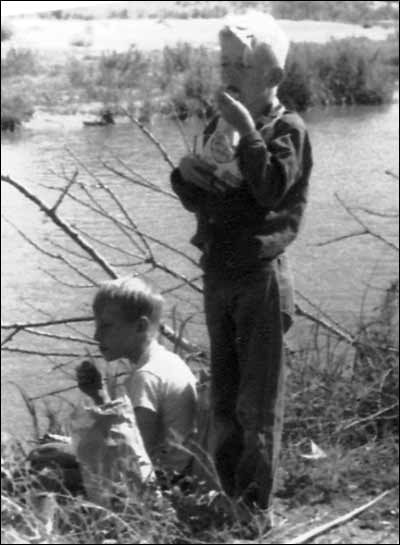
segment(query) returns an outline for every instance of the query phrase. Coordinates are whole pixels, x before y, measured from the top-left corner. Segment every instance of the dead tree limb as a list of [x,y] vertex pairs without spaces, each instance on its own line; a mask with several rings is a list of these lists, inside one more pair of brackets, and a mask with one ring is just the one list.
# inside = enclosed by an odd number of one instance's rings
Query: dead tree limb
[[338,526],[346,523],[379,502],[389,494],[395,490],[393,488],[382,493],[372,500],[348,513],[335,519],[334,520],[321,525],[303,534],[292,540],[286,541],[287,545],[299,545],[307,543],[319,536]]
[[50,208],[40,199],[20,184],[8,176],[1,175],[1,180],[9,184],[15,188],[33,203],[37,205],[42,212],[43,212],[79,246],[87,252],[93,259],[107,274],[113,278],[117,278],[117,274],[113,269],[97,251],[82,238],[76,230],[65,221],[55,212]]

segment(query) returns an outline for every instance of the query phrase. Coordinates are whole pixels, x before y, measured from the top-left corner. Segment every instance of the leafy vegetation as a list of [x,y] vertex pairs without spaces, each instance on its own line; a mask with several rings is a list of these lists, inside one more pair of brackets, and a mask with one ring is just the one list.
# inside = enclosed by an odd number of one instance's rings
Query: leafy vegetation
[[309,20],[341,21],[359,24],[386,19],[398,19],[399,10],[396,2],[380,2],[381,6],[377,7],[373,6],[374,2],[364,1],[352,1],[342,0],[333,2],[317,1],[289,1],[275,1],[271,3],[272,16],[280,19]]

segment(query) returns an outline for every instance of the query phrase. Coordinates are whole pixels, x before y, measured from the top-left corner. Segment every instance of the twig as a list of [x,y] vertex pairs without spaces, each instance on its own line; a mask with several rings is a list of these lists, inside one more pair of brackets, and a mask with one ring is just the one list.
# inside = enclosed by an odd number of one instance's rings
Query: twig
[[368,416],[354,421],[342,427],[340,427],[334,431],[335,434],[343,432],[372,420],[373,420],[385,413],[390,411],[394,409],[399,405],[398,401],[391,405],[380,410]]
[[29,355],[49,357],[84,357],[84,354],[80,353],[79,354],[75,353],[70,353],[64,352],[66,353],[52,352],[45,352],[25,349],[13,347],[5,347],[1,350],[13,353],[20,353]]
[[159,187],[154,184],[150,184],[146,182],[142,182],[139,180],[132,178],[113,167],[104,162],[103,161],[103,166],[109,171],[119,177],[129,181],[134,184],[139,185],[154,192],[160,193],[176,200],[178,199],[175,194],[169,191],[163,189]]
[[[90,171],[84,163],[68,148],[66,148],[67,151],[84,169],[96,182],[112,199],[128,221],[133,231],[136,232],[136,227],[134,223],[125,209],[113,192],[100,180],[100,178]],[[111,221],[115,224],[121,224],[118,222],[109,214],[105,211],[103,207],[99,204],[85,187],[82,183],[80,186],[86,193],[88,197],[95,201],[97,207],[105,212],[105,217]],[[132,243],[142,254],[142,255],[146,255],[146,251],[143,250],[139,245],[130,235],[130,234],[123,230],[123,231],[128,237]],[[145,246],[147,251],[146,244]]]
[[90,344],[96,346],[98,345],[98,343],[89,339],[84,338],[80,338],[69,336],[60,335],[48,333],[40,330],[36,330],[28,328],[24,328],[24,332],[34,335],[63,341],[82,343],[86,344]]
[[326,246],[330,244],[345,240],[349,238],[366,235],[369,234],[369,230],[365,229],[361,231],[357,231],[340,236],[324,241],[315,244],[316,247],[321,247]]
[[399,247],[378,233],[373,231],[353,212],[351,208],[347,206],[345,202],[341,199],[337,193],[335,193],[335,197],[350,216],[366,231],[372,236],[398,252],[399,252]]
[[348,513],[329,522],[321,525],[303,534],[292,540],[285,542],[289,545],[299,545],[307,543],[318,536],[323,534],[335,527],[346,523],[353,518],[354,518],[380,501],[390,493],[394,491],[393,488],[382,493],[374,499]]
[[318,318],[309,312],[305,310],[297,304],[296,305],[295,310],[297,315],[305,317],[311,321],[321,326],[325,329],[333,333],[340,338],[353,345],[356,343],[356,339],[349,334],[341,330],[337,327],[329,323],[325,320],[321,318]]
[[56,320],[52,320],[37,322],[16,323],[12,324],[2,323],[0,328],[5,330],[12,329],[20,329],[40,327],[45,327],[63,324],[66,324],[80,322],[86,322],[93,321],[93,316],[88,317],[75,317],[67,318]]
[[385,170],[385,174],[389,175],[389,176],[398,181],[399,180],[399,176],[391,171],[389,170]]
[[160,152],[164,159],[170,166],[173,170],[175,167],[175,165],[167,152],[164,147],[152,133],[136,118],[129,113],[126,109],[122,109],[126,116],[130,119],[132,123],[136,125],[147,137],[157,148]]
[[13,337],[21,331],[21,329],[19,328],[17,328],[9,334],[1,343],[1,347],[6,346],[4,345],[11,341]]
[[373,210],[365,207],[353,207],[354,210],[358,210],[367,213],[367,214],[379,217],[391,219],[394,219],[399,217],[399,213],[392,213]]
[[52,211],[55,213],[57,209],[60,205],[65,197],[72,186],[76,181],[78,174],[78,170],[76,170],[73,175],[71,179],[70,179],[65,187],[62,191],[61,194],[52,208]]
[[160,329],[161,333],[172,343],[176,344],[178,337],[179,339],[179,346],[185,350],[189,352],[197,352],[201,351],[199,347],[189,341],[183,336],[179,337],[176,333],[172,328],[165,324],[161,324]]

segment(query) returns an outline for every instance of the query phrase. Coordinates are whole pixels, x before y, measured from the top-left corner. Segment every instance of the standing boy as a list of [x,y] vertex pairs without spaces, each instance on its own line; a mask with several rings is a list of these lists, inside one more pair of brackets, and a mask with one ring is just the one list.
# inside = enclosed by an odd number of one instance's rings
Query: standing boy
[[[270,504],[277,464],[283,421],[283,332],[290,326],[291,310],[286,304],[282,270],[285,260],[283,253],[288,245],[296,238],[305,208],[308,182],[312,166],[311,147],[304,123],[297,114],[286,111],[277,99],[276,90],[284,75],[283,70],[288,49],[288,40],[272,18],[264,16],[262,34],[258,35],[247,23],[227,26],[220,32],[222,90],[216,95],[220,117],[210,123],[203,136],[203,155],[185,155],[171,177],[172,186],[186,208],[197,215],[200,227],[192,242],[201,248],[204,273],[205,310],[211,345],[211,391],[215,438],[214,452],[216,467],[225,490],[231,497],[242,497],[248,505],[266,509]],[[226,163],[228,172],[219,178],[221,163]],[[229,157],[229,146],[235,146],[235,138],[238,142],[233,156]],[[223,135],[216,133],[225,130],[225,149]],[[232,164],[232,158],[237,162],[238,170]]]

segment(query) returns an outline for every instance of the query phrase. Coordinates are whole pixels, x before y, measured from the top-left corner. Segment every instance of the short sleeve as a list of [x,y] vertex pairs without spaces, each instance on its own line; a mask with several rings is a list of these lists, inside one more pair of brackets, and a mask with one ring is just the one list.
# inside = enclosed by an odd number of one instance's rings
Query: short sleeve
[[161,390],[160,379],[152,373],[145,371],[138,370],[130,379],[126,387],[127,393],[131,400],[133,408],[137,408],[140,407],[148,409],[154,412],[160,412],[161,396]]

